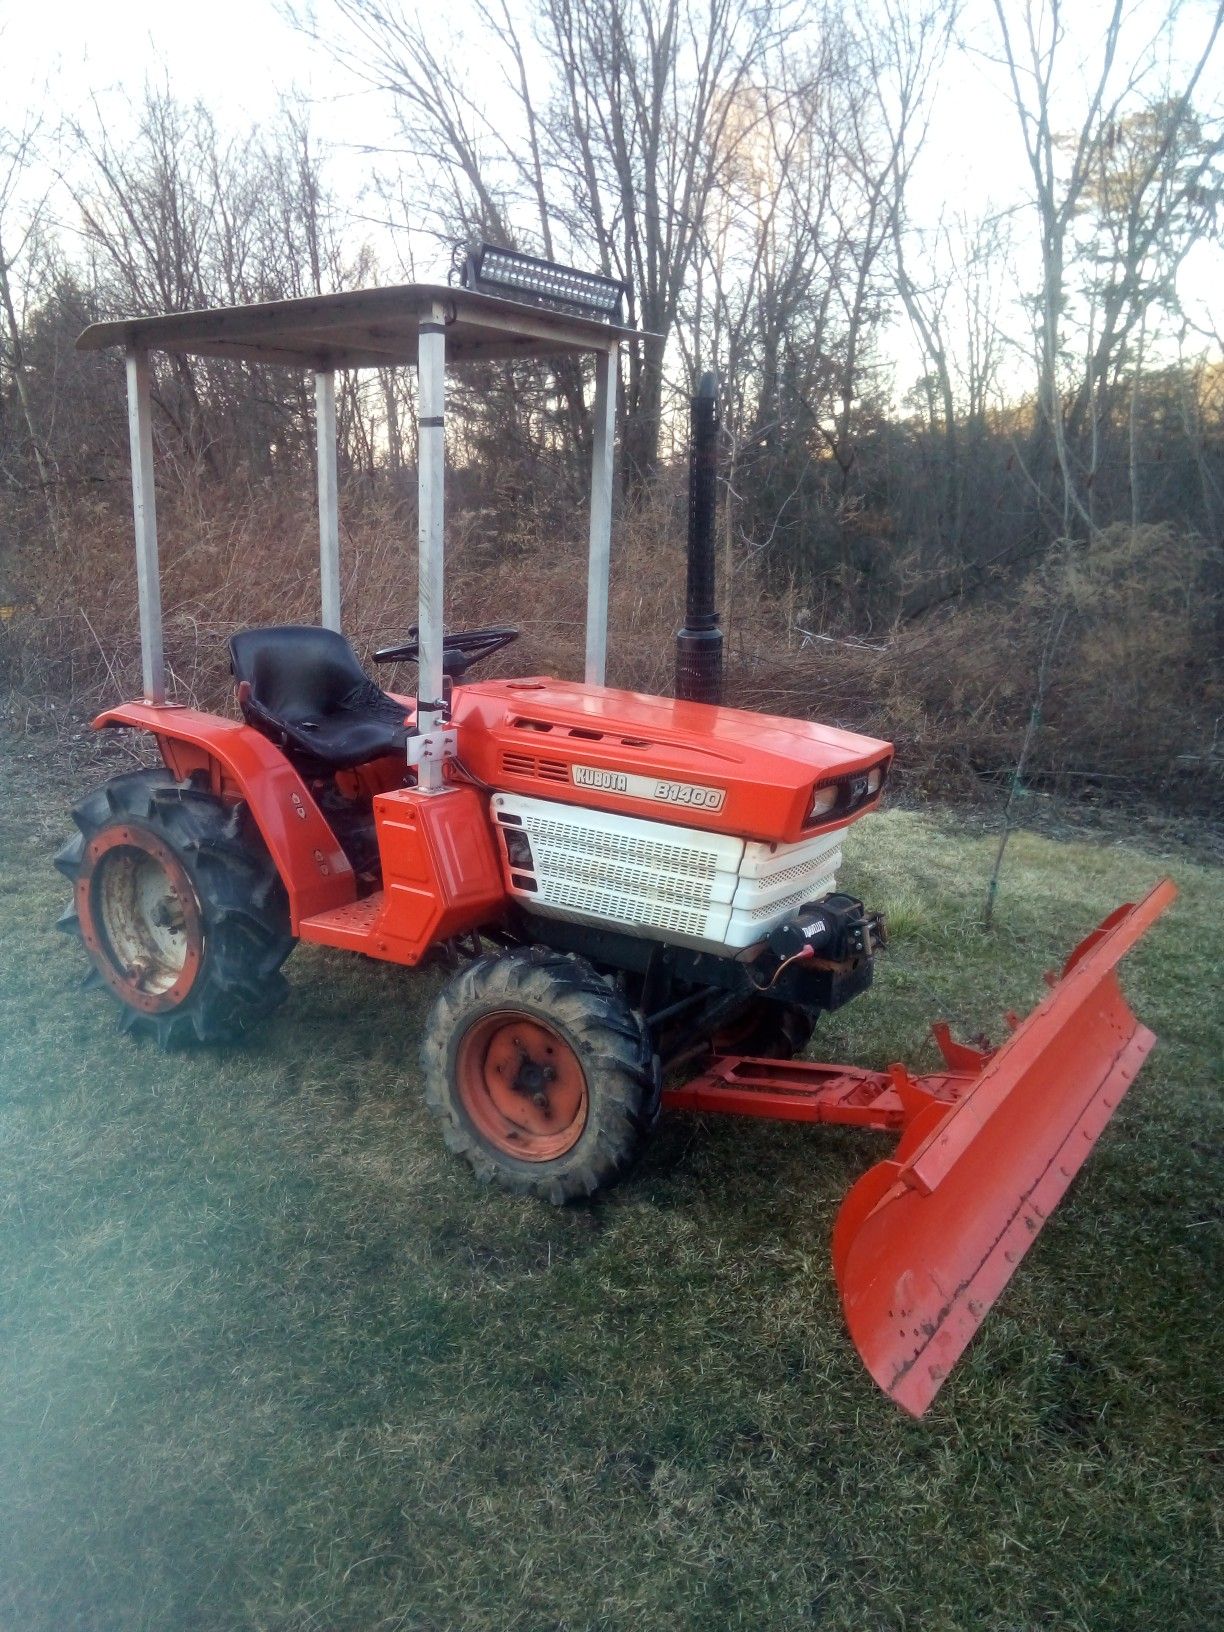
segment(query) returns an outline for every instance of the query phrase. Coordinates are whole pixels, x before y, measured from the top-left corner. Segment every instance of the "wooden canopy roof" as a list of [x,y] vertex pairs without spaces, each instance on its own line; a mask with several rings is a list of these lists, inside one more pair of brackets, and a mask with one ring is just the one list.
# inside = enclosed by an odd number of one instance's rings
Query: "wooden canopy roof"
[[437,305],[444,309],[447,362],[535,358],[607,350],[614,341],[633,338],[636,330],[460,288],[430,284],[407,284],[250,305],[109,321],[90,325],[77,340],[77,349],[94,350],[118,346],[316,369],[416,365],[419,323]]

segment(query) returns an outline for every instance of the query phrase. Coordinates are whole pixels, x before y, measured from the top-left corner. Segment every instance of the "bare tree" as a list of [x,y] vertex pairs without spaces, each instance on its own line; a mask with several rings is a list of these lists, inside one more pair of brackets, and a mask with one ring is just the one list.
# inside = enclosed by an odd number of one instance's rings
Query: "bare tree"
[[32,118],[15,131],[0,130],[0,370],[11,382],[21,411],[52,538],[58,544],[58,526],[54,475],[28,387],[24,338],[26,317],[24,306],[39,258],[40,234],[48,196],[45,190],[18,209],[19,183],[34,163],[41,126]]
[[856,453],[850,431],[864,353],[860,341],[872,309],[881,299],[879,284],[888,250],[896,247],[907,181],[923,139],[929,113],[928,90],[942,62],[956,17],[956,5],[939,1],[913,10],[886,0],[878,17],[870,17],[855,42],[862,64],[857,80],[861,93],[848,106],[844,156],[855,183],[850,202],[854,218],[843,223],[853,252],[853,276],[835,283],[844,318],[847,340],[832,427],[822,427],[828,447],[837,463],[845,492]]
[[[345,244],[344,223],[328,197],[307,116],[300,104],[288,103],[278,124],[241,136],[222,134],[206,107],[182,105],[165,90],[148,88],[134,115],[135,131],[126,138],[109,110],[95,102],[91,118],[69,126],[75,150],[69,185],[80,215],[81,233],[96,266],[102,303],[116,313],[171,311],[313,294],[370,281],[373,274],[369,251]],[[305,377],[245,365],[214,363],[173,355],[159,365],[154,398],[193,467],[217,476],[241,463],[252,469],[268,468],[270,458],[294,457],[308,445],[312,395]],[[371,431],[363,422],[378,391],[347,377],[342,386],[340,421],[358,465],[370,463]]]
[[[529,35],[505,0],[477,0],[477,35],[444,54],[398,0],[333,0],[332,10],[346,26],[340,34],[299,13],[299,24],[370,84],[388,90],[395,99],[406,151],[418,165],[422,191],[447,190],[447,213],[462,235],[479,233],[597,264],[631,284],[632,319],[648,336],[630,351],[624,390],[624,460],[635,481],[646,478],[656,460],[664,382],[663,353],[675,323],[710,198],[730,157],[732,114],[741,91],[757,80],[792,29],[785,0],[532,0]],[[483,82],[469,70],[477,54],[501,79],[497,117]]]
[[766,562],[772,576],[811,578],[834,567],[848,592],[858,574],[866,477],[859,468],[860,431],[883,411],[886,389],[878,341],[895,301],[894,284],[908,178],[922,142],[931,86],[944,54],[956,6],[938,4],[912,13],[886,5],[855,23],[826,12],[802,54],[793,48],[775,79],[743,91],[732,124],[734,144],[712,196],[678,334],[680,348],[693,370],[704,336],[729,377],[728,428],[734,450],[731,483],[746,558]]
[[1163,315],[1176,312],[1176,276],[1188,252],[1211,227],[1224,199],[1224,176],[1219,168],[1224,149],[1224,120],[1198,118],[1187,102],[1187,96],[1145,105],[1118,120],[1099,149],[1084,197],[1081,240],[1078,251],[1084,301],[1089,313],[1083,377],[1066,411],[1068,442],[1088,449],[1080,455],[1086,506],[1095,520],[1094,492],[1109,429],[1127,398],[1132,523],[1140,521],[1141,490],[1138,431],[1142,372],[1151,331]]
[[[1041,284],[1035,304],[1039,403],[1042,431],[1053,448],[1061,484],[1059,527],[1065,535],[1077,524],[1091,531],[1094,523],[1091,489],[1096,463],[1078,469],[1064,413],[1062,363],[1068,328],[1068,263],[1076,220],[1095,192],[1101,199],[1111,151],[1136,116],[1136,105],[1181,7],[1171,5],[1154,40],[1138,37],[1139,21],[1121,0],[1112,0],[1077,126],[1069,131],[1061,124],[1068,51],[1063,0],[994,0],[999,36],[1032,183],[1032,203],[1039,229]],[[1121,213],[1122,275],[1105,285],[1106,299],[1075,412],[1077,425],[1096,402],[1099,428],[1100,388],[1125,336],[1139,322],[1137,271],[1160,236],[1177,193],[1178,155],[1195,93],[1214,54],[1224,19],[1224,4],[1213,6],[1208,28],[1176,94],[1164,95],[1159,130],[1126,184],[1128,200]]]

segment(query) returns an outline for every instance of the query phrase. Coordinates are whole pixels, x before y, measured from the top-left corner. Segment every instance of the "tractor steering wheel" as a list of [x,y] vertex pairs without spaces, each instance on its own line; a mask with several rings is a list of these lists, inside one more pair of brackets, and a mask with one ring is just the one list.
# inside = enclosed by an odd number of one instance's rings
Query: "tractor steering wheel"
[[[443,672],[454,679],[459,679],[471,665],[505,648],[519,638],[521,631],[509,626],[494,626],[488,628],[448,633],[443,637]],[[420,662],[420,647],[417,625],[409,629],[410,638],[404,642],[383,647],[373,652],[374,663],[402,661]]]

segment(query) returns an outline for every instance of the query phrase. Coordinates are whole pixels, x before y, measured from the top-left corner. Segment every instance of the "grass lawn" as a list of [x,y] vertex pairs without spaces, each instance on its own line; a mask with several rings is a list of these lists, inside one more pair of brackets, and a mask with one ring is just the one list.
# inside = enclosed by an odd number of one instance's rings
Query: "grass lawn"
[[290,959],[291,1002],[247,1048],[163,1056],[119,1036],[105,995],[78,991],[82,952],[52,929],[66,890],[51,864],[81,779],[24,744],[8,748],[0,807],[0,1628],[7,1632],[266,1628],[347,1632],[606,1629],[985,1628],[1203,1629],[1221,1624],[1220,1210],[1223,871],[1113,841],[1065,844],[1021,832],[1013,841],[993,935],[977,921],[994,841],[905,811],[869,818],[853,831],[843,883],[893,913],[897,936],[872,993],[823,1025],[814,1051],[825,1057],[934,1064],[924,1025],[942,1013],[970,1034],[1037,1000],[1041,973],[1108,909],[1173,870],[1183,898],[1123,968],[1123,986],[1161,1042],[1092,1159],[923,1422],[907,1420],[870,1384],[843,1330],[827,1252],[839,1198],[881,1147],[868,1135],[671,1116],[632,1181],[594,1206],[561,1212],[480,1189],[444,1149],[419,1096],[416,1028],[438,979],[309,948]]

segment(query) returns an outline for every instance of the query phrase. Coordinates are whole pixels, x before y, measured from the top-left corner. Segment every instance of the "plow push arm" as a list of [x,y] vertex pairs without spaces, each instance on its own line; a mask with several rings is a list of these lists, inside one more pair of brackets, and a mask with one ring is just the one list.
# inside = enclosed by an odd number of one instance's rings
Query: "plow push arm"
[[1012,1035],[995,1051],[981,1051],[956,1043],[943,1023],[932,1028],[945,1062],[943,1071],[915,1078],[900,1064],[884,1073],[808,1062],[717,1058],[700,1076],[664,1094],[668,1107],[863,1127],[901,1134],[895,1152],[866,1171],[844,1199],[833,1232],[834,1268],[850,1333],[871,1375],[891,1398],[916,1417],[924,1412],[1099,1138],[1156,1039],[1133,1015],[1116,981],[1115,966],[1176,898],[1173,882],[1164,879],[1141,902],[1120,907],[1077,946],[1042,1002],[1022,1022],[1009,1015]]

